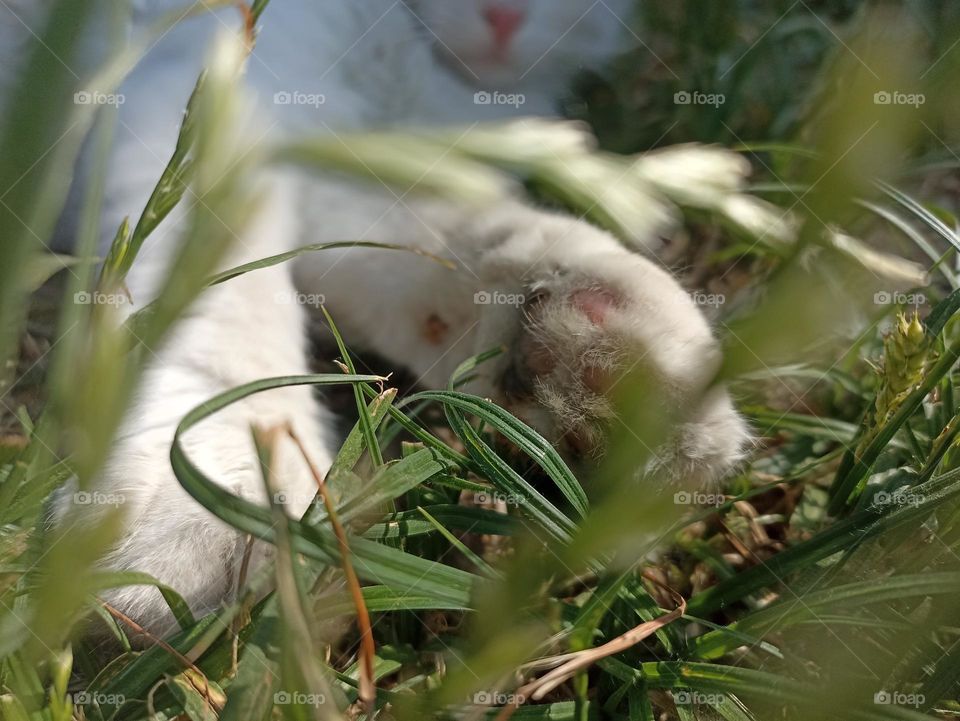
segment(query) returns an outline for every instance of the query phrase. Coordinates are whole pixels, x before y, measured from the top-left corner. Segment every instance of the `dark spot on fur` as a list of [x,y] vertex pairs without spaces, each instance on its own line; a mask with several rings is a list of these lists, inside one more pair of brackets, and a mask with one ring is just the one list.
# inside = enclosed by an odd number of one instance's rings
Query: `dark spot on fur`
[[423,335],[426,340],[433,345],[440,345],[448,335],[449,327],[447,323],[434,313],[429,316],[426,321],[423,328]]

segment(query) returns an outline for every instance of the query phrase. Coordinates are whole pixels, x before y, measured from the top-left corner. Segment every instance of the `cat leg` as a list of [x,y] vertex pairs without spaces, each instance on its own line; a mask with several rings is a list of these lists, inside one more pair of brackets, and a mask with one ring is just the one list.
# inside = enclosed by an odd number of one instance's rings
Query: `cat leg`
[[661,475],[701,486],[731,470],[743,458],[750,434],[724,389],[710,387],[720,361],[719,347],[704,316],[673,277],[653,262],[624,248],[615,238],[583,221],[509,202],[492,209],[472,211],[442,203],[421,202],[366,216],[382,219],[359,237],[414,245],[443,256],[458,267],[452,271],[421,257],[375,250],[347,249],[333,257],[318,254],[296,272],[301,289],[321,290],[337,322],[347,331],[347,339],[408,367],[425,386],[442,387],[458,364],[468,356],[502,345],[508,351],[490,365],[472,389],[495,399],[573,454],[598,453],[608,432],[620,423],[611,397],[638,376],[654,384],[665,405],[663,416],[680,424],[671,441],[651,450],[651,466]]
[[[193,500],[179,484],[170,465],[170,450],[176,426],[188,412],[221,392],[263,378],[308,373],[304,310],[288,300],[295,293],[287,266],[280,265],[248,273],[207,289],[184,314],[160,348],[149,349],[150,362],[124,418],[107,462],[87,493],[62,492],[55,504],[55,518],[60,524],[96,521],[99,502],[119,505],[124,514],[121,538],[102,561],[104,569],[145,572],[179,591],[198,616],[214,610],[234,594],[247,541],[244,534],[227,525]],[[312,461],[325,473],[331,461],[334,436],[332,419],[321,410],[309,386],[293,386],[251,395],[204,420],[183,435],[183,450],[205,475],[231,493],[264,506],[268,501],[252,438],[252,427],[268,428],[289,424],[306,446]],[[290,214],[278,191],[238,242],[222,266],[229,267],[282,251],[293,232],[283,219]],[[284,437],[277,445],[273,468],[278,485],[276,500],[294,517],[300,517],[316,493],[317,485],[295,443]],[[129,586],[105,593],[102,598],[153,633],[163,635],[177,628],[159,592],[149,586]],[[148,290],[158,287],[165,255],[163,247],[137,261],[129,277],[130,289],[138,308],[149,299]],[[165,245],[178,240],[176,229],[162,226],[151,241]],[[267,544],[257,543],[250,575],[267,551]]]

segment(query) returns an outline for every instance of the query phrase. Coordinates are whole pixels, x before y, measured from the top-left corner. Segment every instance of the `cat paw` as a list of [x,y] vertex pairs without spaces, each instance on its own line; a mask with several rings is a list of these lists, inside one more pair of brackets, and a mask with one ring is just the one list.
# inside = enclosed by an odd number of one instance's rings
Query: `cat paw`
[[490,339],[494,326],[506,332],[506,352],[496,372],[492,392],[505,406],[572,456],[600,457],[611,433],[630,430],[628,416],[620,405],[640,385],[651,392],[641,401],[654,404],[654,416],[677,426],[657,447],[636,449],[648,457],[647,470],[671,481],[702,487],[730,472],[745,456],[750,433],[724,389],[711,385],[721,360],[720,348],[704,316],[684,289],[661,267],[621,247],[612,237],[578,220],[550,218],[537,234],[524,233],[506,242],[498,252],[499,281],[506,281],[506,268],[513,265],[514,278],[522,283],[512,326],[503,310],[492,309],[484,337]]

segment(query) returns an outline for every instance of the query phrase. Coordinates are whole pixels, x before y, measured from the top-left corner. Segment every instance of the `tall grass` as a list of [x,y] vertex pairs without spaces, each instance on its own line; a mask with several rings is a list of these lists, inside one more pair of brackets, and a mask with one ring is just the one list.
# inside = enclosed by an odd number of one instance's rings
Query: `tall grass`
[[[61,181],[75,160],[80,136],[33,168],[29,166],[78,112],[81,129],[93,123],[99,160],[85,208],[87,242],[67,291],[38,418],[13,408],[16,387],[7,386],[3,403],[21,425],[0,461],[0,715],[12,719],[508,718],[545,719],[918,719],[957,714],[960,455],[956,452],[960,293],[956,281],[957,220],[948,209],[917,194],[910,152],[920,152],[921,179],[930,176],[931,134],[951,127],[935,90],[951,59],[929,77],[925,108],[876,106],[874,94],[911,87],[946,46],[901,33],[910,16],[889,9],[806,13],[801,27],[831,48],[810,122],[769,122],[757,145],[744,143],[749,127],[721,122],[756,165],[760,181],[753,196],[726,151],[703,149],[691,176],[689,148],[638,159],[593,151],[574,127],[537,124],[443,134],[361,134],[333,143],[322,135],[242,160],[231,138],[245,38],[223,38],[190,104],[176,152],[144,216],[124,225],[98,278],[89,258],[112,112],[71,105],[72,83],[42,49],[70,55],[83,5],[63,0],[33,55],[0,140],[0,181],[26,177],[0,208],[3,358],[15,358],[31,305],[28,269],[38,266],[66,191]],[[217,217],[240,229],[255,205],[240,179],[277,162],[344,171],[471,202],[491,202],[522,180],[544,199],[590,214],[630,245],[650,231],[650,217],[684,217],[673,233],[692,237],[691,265],[705,265],[729,299],[715,320],[727,352],[719,378],[735,388],[765,445],[725,489],[666,488],[636,475],[645,453],[686,416],[650,416],[657,388],[633,378],[619,400],[622,424],[599,468],[571,468],[545,439],[498,406],[457,389],[492,353],[465,362],[445,389],[429,389],[401,398],[379,374],[361,374],[331,318],[344,372],[260,380],[214,397],[182,418],[169,455],[176,478],[196,501],[240,532],[276,546],[274,566],[247,579],[248,593],[218,612],[198,619],[175,591],[140,573],[104,573],[95,562],[119,535],[122,506],[88,523],[82,513],[51,529],[43,512],[50,493],[72,475],[83,493],[94,482],[147,360],[146,355],[204,288],[326,246],[315,246],[213,274],[231,241]],[[197,468],[179,440],[195,423],[252,394],[294,384],[352,387],[357,419],[310,509],[299,520],[234,496]],[[206,201],[190,207],[187,233],[156,304],[121,326],[105,306],[76,306],[73,292],[117,290],[150,232],[189,187]],[[138,628],[96,596],[126,583],[158,585],[181,630],[140,650],[128,640]],[[754,3],[742,2],[729,17],[710,4],[728,35],[681,35],[682,67],[738,44]],[[92,649],[81,631],[90,615],[116,637],[115,651]],[[270,488],[272,443],[283,428],[256,430],[260,467]],[[508,501],[508,514],[458,502],[464,492]],[[750,72],[730,77],[724,93],[746,103]],[[122,51],[99,77],[105,90],[120,80],[126,55]],[[913,264],[879,247],[922,259],[935,284]],[[762,45],[750,62],[757,66],[777,48]],[[798,106],[783,105],[783,117],[800,118]],[[480,551],[464,533],[490,541]],[[708,257],[709,237],[725,243]]]

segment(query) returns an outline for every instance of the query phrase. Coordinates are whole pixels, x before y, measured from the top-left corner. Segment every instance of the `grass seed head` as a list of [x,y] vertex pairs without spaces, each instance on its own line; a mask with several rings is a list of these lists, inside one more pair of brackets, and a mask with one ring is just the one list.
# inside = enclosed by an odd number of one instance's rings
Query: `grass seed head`
[[923,326],[915,312],[910,319],[903,313],[899,313],[893,329],[884,339],[884,357],[881,372],[880,383],[876,401],[874,425],[879,426],[897,410],[909,393],[921,383],[925,369],[930,358],[930,344]]

